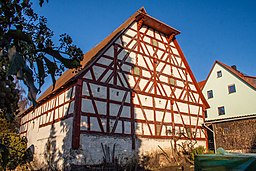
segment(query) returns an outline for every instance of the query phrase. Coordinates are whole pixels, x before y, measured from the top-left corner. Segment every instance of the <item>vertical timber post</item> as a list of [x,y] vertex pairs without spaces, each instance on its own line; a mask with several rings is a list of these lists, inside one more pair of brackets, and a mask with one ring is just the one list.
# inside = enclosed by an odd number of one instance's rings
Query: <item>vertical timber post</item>
[[83,80],[79,79],[78,79],[76,84],[75,91],[75,101],[74,108],[73,123],[72,140],[72,149],[78,149],[80,145],[80,130],[81,112],[81,106],[82,96],[81,98],[82,92],[82,86]]

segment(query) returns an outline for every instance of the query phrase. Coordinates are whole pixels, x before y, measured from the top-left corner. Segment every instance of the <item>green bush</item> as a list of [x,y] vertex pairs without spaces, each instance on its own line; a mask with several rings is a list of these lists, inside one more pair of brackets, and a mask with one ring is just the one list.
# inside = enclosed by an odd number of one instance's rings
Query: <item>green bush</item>
[[10,169],[14,169],[19,165],[26,163],[26,158],[25,160],[26,154],[26,152],[27,142],[22,139],[18,134],[12,133],[4,134],[0,133],[0,170],[5,170],[6,168]]
[[190,156],[189,158],[194,161],[195,155],[200,154],[204,154],[205,153],[205,149],[204,146],[199,146],[195,148],[191,151]]

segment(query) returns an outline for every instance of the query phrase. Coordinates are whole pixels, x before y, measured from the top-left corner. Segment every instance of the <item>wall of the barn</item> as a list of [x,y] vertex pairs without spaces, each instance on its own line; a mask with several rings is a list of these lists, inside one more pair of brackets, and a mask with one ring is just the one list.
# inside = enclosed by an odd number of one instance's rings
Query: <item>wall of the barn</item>
[[28,140],[28,146],[34,146],[34,158],[36,163],[41,167],[44,165],[56,167],[58,164],[60,168],[66,159],[69,152],[70,147],[71,149],[72,131],[73,120],[72,116],[74,112],[74,87],[71,87],[61,93],[56,95],[27,114],[21,118],[21,125],[20,130],[21,136],[26,136]]
[[[136,137],[136,141],[135,150],[132,150],[132,139],[128,136],[124,137],[116,136],[111,136],[82,134],[80,138],[81,145],[81,149],[79,153],[73,163],[79,165],[89,165],[98,164],[102,163],[105,158],[109,156],[111,162],[114,153],[114,157],[118,162],[120,164],[125,164],[131,162],[131,160],[141,159],[145,156],[149,155],[153,153],[158,154],[162,153],[161,149],[157,146],[160,146],[163,150],[167,151],[171,151],[171,142],[174,147],[174,142],[170,139],[162,139],[146,138]],[[201,146],[206,146],[206,141],[197,141],[196,146],[203,145]],[[185,140],[178,140],[176,144],[181,144],[187,141]],[[109,148],[109,152],[107,152],[106,147]],[[110,153],[109,155],[105,153]]]
[[253,119],[238,120],[226,122],[218,123],[214,123],[213,125],[215,132],[215,136],[216,148],[222,147],[226,150],[234,152],[256,152],[256,131],[255,133],[256,127],[256,118],[251,118]]
[[[144,25],[139,31],[143,38],[140,49],[137,44],[137,23],[135,22],[104,52],[99,56],[85,72],[83,76],[81,109],[82,113],[80,125],[81,133],[80,141],[81,147],[81,159],[79,159],[77,164],[97,164],[101,163],[104,155],[101,144],[106,145],[111,148],[116,144],[115,154],[121,162],[130,158],[134,155],[140,155],[160,150],[158,144],[164,149],[170,149],[170,141],[174,135],[179,141],[176,143],[181,143],[185,141],[190,141],[189,137],[192,135],[196,140],[198,145],[206,146],[205,133],[201,126],[204,122],[203,109],[203,103],[187,69],[174,43],[170,43],[169,50],[166,36]],[[132,150],[133,123],[134,123],[135,149]],[[158,47],[153,47],[152,40],[154,40]],[[154,57],[157,61],[157,65],[154,63]],[[158,76],[153,76],[154,71]],[[172,105],[172,99],[178,99],[174,100]]]

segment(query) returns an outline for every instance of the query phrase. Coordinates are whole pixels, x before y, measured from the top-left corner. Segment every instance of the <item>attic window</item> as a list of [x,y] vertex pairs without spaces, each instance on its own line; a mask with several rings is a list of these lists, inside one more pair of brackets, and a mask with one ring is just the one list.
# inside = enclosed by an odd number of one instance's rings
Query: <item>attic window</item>
[[217,71],[217,78],[223,77],[222,76],[222,72],[221,71]]
[[234,93],[236,92],[236,88],[234,83],[233,85],[229,85],[228,88],[229,94]]
[[158,41],[154,39],[153,38],[151,42],[153,46],[157,46],[158,48]]
[[141,71],[139,67],[135,66],[133,69],[134,75],[140,76],[141,75]]
[[173,78],[169,78],[169,84],[172,85],[176,85],[176,80]]
[[97,90],[97,92],[100,92],[100,87],[98,87]]

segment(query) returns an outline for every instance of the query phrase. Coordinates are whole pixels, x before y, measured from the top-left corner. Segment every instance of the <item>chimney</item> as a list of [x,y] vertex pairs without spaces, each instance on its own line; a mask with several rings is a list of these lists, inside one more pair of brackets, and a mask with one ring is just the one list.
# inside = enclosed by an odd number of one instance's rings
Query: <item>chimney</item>
[[233,68],[234,70],[238,70],[237,69],[236,65],[232,65],[231,68]]

